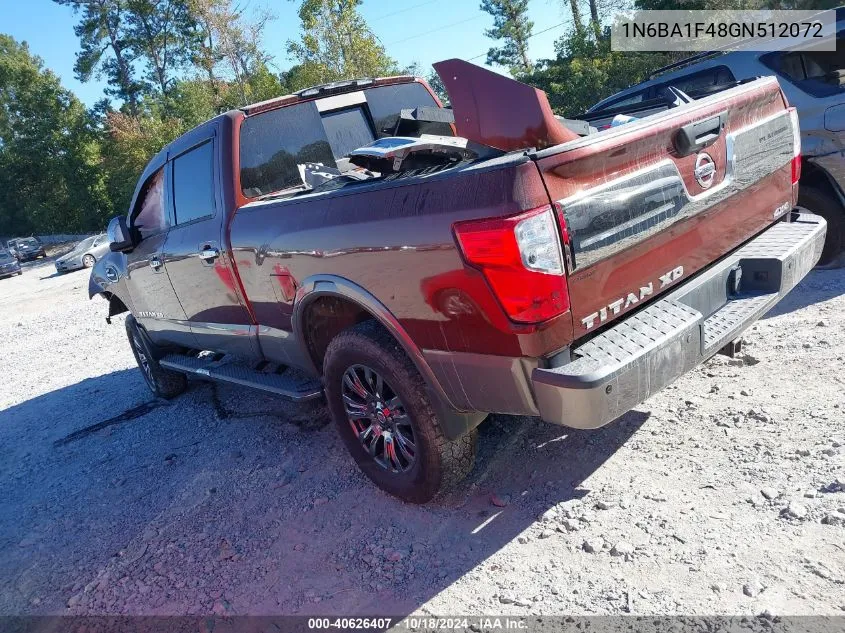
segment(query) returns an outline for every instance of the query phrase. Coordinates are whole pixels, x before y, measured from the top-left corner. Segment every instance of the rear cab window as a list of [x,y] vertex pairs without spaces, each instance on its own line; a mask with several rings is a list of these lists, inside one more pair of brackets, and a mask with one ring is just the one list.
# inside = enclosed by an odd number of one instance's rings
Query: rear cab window
[[436,105],[435,100],[422,84],[414,82],[369,88],[363,91],[364,99],[338,108],[320,111],[317,99],[252,115],[243,120],[240,131],[240,185],[244,196],[251,198],[304,186],[300,168],[313,163],[337,169],[337,161],[353,150],[381,137],[390,135],[395,127],[402,109]]
[[674,87],[684,92],[694,98],[699,95],[710,93],[716,89],[734,83],[736,80],[730,69],[727,66],[721,65],[687,75],[679,77],[664,83],[658,89],[670,86]]

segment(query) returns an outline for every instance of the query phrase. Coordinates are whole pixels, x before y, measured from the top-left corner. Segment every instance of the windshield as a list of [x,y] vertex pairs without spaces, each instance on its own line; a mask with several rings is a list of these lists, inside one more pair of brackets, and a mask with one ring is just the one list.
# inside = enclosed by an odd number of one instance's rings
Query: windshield
[[74,249],[74,251],[86,250],[92,246],[97,236],[87,238],[79,243],[77,245]]
[[372,88],[364,91],[365,102],[322,112],[317,100],[279,108],[250,116],[242,122],[240,134],[241,189],[247,197],[256,197],[291,188],[305,186],[301,167],[312,163],[336,169],[338,160],[352,151],[392,132],[402,109],[423,106],[436,106],[435,100],[422,84],[414,82]]
[[23,239],[17,240],[18,245],[23,246],[38,246],[38,241],[34,238],[25,238]]

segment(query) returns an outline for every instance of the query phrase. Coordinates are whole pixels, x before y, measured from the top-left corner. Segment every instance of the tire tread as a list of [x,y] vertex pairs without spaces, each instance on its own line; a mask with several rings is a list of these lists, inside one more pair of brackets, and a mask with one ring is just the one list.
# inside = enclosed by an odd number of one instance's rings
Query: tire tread
[[[324,375],[328,375],[330,367],[338,354],[351,352],[366,356],[372,354],[380,356],[383,363],[392,368],[397,375],[415,395],[413,406],[416,414],[415,421],[422,431],[428,433],[437,455],[429,458],[427,467],[439,470],[439,480],[433,488],[403,497],[407,500],[419,503],[425,503],[440,493],[447,491],[463,480],[473,468],[475,462],[477,429],[451,441],[444,435],[429,397],[426,383],[397,341],[376,321],[365,321],[338,334],[329,344],[324,359]],[[331,388],[326,386],[327,397],[331,398]],[[338,425],[346,424],[346,420],[336,421]]]

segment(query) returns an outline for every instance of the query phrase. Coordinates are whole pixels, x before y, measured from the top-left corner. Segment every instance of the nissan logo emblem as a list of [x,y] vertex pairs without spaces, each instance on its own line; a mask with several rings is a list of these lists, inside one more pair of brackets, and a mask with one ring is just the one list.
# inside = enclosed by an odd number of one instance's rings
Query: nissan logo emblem
[[704,151],[698,155],[695,163],[694,176],[699,185],[704,189],[708,189],[714,182],[716,171],[715,163],[711,156]]

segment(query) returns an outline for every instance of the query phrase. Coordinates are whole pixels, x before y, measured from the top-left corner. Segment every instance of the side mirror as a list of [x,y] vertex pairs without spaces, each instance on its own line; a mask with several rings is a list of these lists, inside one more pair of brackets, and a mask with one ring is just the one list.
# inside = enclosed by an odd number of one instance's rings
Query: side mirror
[[132,250],[136,245],[133,239],[130,231],[127,225],[125,216],[117,216],[110,221],[107,231],[107,235],[110,243],[110,250],[114,252],[127,252]]

